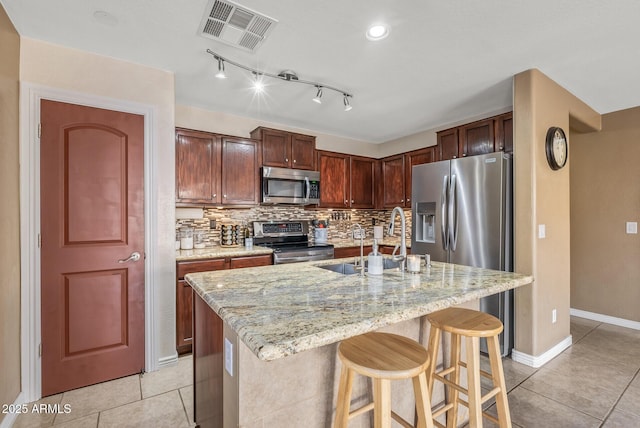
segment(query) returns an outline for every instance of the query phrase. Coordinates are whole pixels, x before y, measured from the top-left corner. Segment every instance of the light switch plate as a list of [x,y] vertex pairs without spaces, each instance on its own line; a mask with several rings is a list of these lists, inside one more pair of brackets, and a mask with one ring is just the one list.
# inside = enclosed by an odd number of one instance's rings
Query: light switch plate
[[638,232],[637,222],[626,222],[626,233],[629,234],[637,234]]
[[539,239],[544,239],[546,236],[546,226],[545,224],[542,224],[538,225],[538,235]]
[[233,376],[233,345],[226,337],[224,340],[224,350],[225,370],[230,374],[228,375]]

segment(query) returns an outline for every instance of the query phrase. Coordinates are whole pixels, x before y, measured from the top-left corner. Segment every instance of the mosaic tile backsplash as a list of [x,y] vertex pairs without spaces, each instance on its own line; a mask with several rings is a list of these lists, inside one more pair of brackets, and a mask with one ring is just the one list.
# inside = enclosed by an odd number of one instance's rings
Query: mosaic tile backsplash
[[[311,223],[312,220],[323,220],[328,223],[328,239],[330,243],[343,242],[352,242],[351,231],[354,224],[358,223],[366,231],[366,238],[373,238],[373,225],[383,225],[385,232],[390,220],[392,210],[337,210],[321,209],[307,210],[302,207],[292,206],[259,206],[248,209],[230,209],[204,208],[204,219],[177,219],[176,224],[176,232],[183,226],[193,227],[195,231],[202,230],[205,236],[205,247],[212,247],[220,245],[221,233],[221,224],[226,223],[238,224],[244,227],[248,227],[253,236],[252,221],[309,220],[309,240],[314,241],[314,227]],[[404,209],[407,223],[406,238],[410,243],[411,235],[411,209]],[[396,221],[396,237],[400,234],[399,217]],[[215,227],[211,228],[212,220],[215,220]]]

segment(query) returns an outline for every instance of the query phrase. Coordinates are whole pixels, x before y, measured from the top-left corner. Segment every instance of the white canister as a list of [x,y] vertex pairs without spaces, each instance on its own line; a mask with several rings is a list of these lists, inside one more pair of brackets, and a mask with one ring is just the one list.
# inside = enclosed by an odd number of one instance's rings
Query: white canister
[[373,231],[374,239],[381,240],[384,238],[383,226],[373,226]]
[[316,227],[314,231],[314,236],[316,244],[317,243],[326,243],[328,238],[328,229],[326,228],[318,228]]
[[383,275],[383,258],[381,254],[376,255],[372,254],[368,254],[368,273],[371,275]]
[[407,271],[409,272],[416,273],[420,272],[421,258],[419,255],[409,255],[406,257],[407,265]]

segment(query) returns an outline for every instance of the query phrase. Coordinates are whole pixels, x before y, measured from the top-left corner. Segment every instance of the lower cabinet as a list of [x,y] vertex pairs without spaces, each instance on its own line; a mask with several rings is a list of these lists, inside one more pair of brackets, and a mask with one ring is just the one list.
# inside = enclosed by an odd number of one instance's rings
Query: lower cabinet
[[218,258],[187,261],[176,261],[177,280],[176,285],[176,348],[179,355],[192,352],[193,332],[193,300],[194,296],[192,288],[184,279],[185,275],[191,273],[260,266],[272,265],[272,255],[268,254],[264,255],[235,257]]

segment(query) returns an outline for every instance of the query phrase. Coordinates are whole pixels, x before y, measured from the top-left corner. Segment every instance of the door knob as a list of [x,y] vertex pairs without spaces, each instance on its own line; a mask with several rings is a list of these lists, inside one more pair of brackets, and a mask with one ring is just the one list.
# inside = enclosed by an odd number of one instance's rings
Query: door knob
[[118,263],[125,263],[130,261],[137,262],[141,257],[140,253],[138,252],[133,252],[128,258],[124,259],[120,259],[119,258]]

